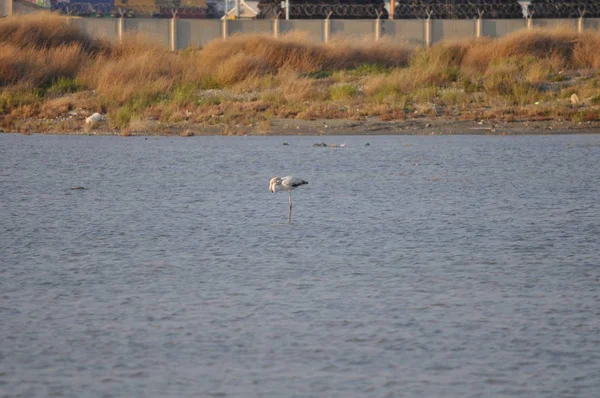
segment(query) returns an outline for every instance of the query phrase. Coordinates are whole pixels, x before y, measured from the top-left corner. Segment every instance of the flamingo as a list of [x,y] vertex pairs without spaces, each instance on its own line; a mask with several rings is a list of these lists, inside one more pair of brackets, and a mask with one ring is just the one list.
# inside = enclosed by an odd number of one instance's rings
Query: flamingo
[[290,176],[287,176],[282,178],[278,177],[274,177],[270,180],[269,189],[271,192],[275,193],[279,187],[282,190],[287,191],[289,195],[289,206],[288,223],[291,223],[292,213],[292,201],[291,192],[298,187],[308,184],[308,181],[298,178]]

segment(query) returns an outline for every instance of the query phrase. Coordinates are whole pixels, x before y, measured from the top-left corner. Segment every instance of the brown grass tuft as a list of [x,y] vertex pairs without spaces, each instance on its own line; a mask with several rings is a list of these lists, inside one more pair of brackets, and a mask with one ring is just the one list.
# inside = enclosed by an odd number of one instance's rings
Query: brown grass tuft
[[104,51],[110,46],[103,41],[91,39],[88,35],[84,33],[76,26],[67,24],[67,19],[56,13],[41,12],[31,14],[21,15],[0,20],[0,44],[9,44],[21,48],[27,48],[48,49],[76,44],[83,52],[94,53]]
[[31,48],[20,49],[10,44],[0,44],[0,86],[7,86],[13,84],[18,84],[32,87],[49,85],[60,77],[67,77],[71,78],[75,76],[79,70],[82,62],[82,55],[81,48],[77,43],[73,43],[52,48],[37,49]]
[[576,66],[584,68],[600,68],[600,37],[597,33],[587,32],[585,34],[579,35],[574,49],[573,56]]
[[290,69],[297,72],[307,72],[319,70],[331,70],[356,67],[366,63],[375,64],[380,64],[391,67],[405,66],[412,52],[407,46],[395,44],[384,41],[380,43],[366,45],[352,44],[345,42],[335,42],[331,44],[316,44],[294,36],[279,39],[257,35],[255,36],[237,36],[224,41],[214,41],[206,45],[201,52],[202,64],[207,66],[227,64],[232,58],[243,57],[260,60],[264,66],[273,70],[282,69]]
[[490,65],[501,63],[508,59],[515,58],[533,61],[545,60],[551,62],[555,68],[565,68],[578,66],[591,68],[594,63],[593,48],[600,44],[600,37],[596,34],[589,33],[581,36],[577,32],[565,30],[543,30],[535,29],[530,31],[522,30],[498,39],[486,39],[473,42],[463,58],[462,67],[485,72]]

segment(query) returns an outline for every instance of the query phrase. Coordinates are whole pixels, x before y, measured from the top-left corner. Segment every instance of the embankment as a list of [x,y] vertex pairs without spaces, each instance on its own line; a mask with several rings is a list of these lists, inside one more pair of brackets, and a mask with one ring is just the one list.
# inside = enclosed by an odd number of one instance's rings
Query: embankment
[[[234,37],[224,41],[214,41],[199,49],[171,52],[147,41],[131,39],[119,44],[92,39],[57,15],[41,13],[0,20],[0,127],[3,131],[28,133],[181,134],[413,134],[447,133],[506,134],[545,132],[596,132],[600,118],[600,86],[598,72],[600,65],[600,35],[590,32],[581,34],[566,30],[539,30],[523,31],[498,39],[482,39],[438,44],[426,50],[394,42],[336,42],[317,44],[298,36],[277,39],[263,36]],[[107,116],[94,131],[85,131],[84,119],[95,111]]]

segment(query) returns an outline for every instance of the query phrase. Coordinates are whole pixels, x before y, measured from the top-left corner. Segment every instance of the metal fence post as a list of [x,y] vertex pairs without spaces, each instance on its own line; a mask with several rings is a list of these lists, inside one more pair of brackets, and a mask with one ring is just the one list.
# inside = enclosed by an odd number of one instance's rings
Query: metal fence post
[[531,10],[530,14],[528,11],[527,20],[527,28],[529,29],[533,29],[533,20],[532,18],[535,11],[536,10]]
[[390,6],[389,19],[395,20],[395,12],[396,4],[395,0],[390,0]]
[[478,11],[479,17],[476,21],[476,36],[477,38],[481,38],[483,34],[483,16],[484,12],[479,10]]
[[324,22],[324,39],[325,43],[329,42],[330,30],[330,17],[332,14],[332,12],[330,11],[327,16]]
[[123,43],[124,33],[124,12],[120,7],[119,9],[120,17],[118,20],[117,24],[118,37],[119,43]]
[[279,38],[280,30],[280,26],[279,15],[277,15],[273,21],[273,34],[275,38]]
[[228,20],[227,18],[222,20],[222,36],[223,40],[226,40],[228,36]]
[[178,10],[175,9],[171,10],[172,14],[172,18],[170,22],[170,47],[171,51],[176,51],[177,49],[177,21],[176,14],[177,16],[177,11]]
[[584,16],[586,12],[586,10],[585,9],[581,10],[580,8],[579,13],[580,11],[580,16],[578,20],[578,33],[581,34],[584,32]]
[[379,11],[377,11],[377,18],[375,22],[375,40],[378,41],[380,40],[381,32],[381,21],[380,16],[381,18],[381,12]]
[[432,43],[432,22],[431,18],[432,12],[428,10],[427,11],[427,19],[424,21],[425,25],[425,47],[429,49]]

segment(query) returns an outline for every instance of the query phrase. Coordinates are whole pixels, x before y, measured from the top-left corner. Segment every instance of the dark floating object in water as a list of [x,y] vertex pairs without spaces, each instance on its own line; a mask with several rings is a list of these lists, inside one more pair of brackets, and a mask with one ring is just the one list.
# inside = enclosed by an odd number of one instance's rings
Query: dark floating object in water
[[285,142],[284,141],[282,145],[287,146],[289,146],[289,143]]
[[366,146],[370,146],[370,143],[367,142],[365,145]]
[[85,188],[81,186],[76,187],[70,189],[72,190],[85,190]]
[[314,142],[313,147],[325,147],[329,146],[325,143],[323,142],[321,143],[315,143]]

